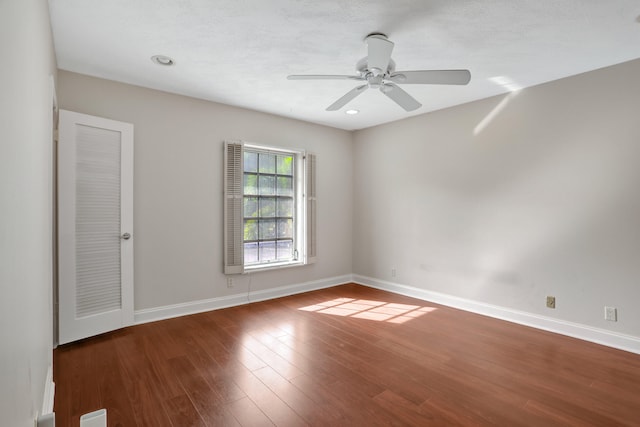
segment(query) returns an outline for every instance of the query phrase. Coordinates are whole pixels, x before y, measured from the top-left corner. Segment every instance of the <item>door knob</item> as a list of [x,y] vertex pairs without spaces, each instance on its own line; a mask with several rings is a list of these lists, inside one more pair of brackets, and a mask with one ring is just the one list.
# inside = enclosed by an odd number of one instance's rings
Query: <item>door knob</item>
[[126,233],[122,234],[121,238],[125,240],[129,240],[131,238],[131,234],[129,233]]

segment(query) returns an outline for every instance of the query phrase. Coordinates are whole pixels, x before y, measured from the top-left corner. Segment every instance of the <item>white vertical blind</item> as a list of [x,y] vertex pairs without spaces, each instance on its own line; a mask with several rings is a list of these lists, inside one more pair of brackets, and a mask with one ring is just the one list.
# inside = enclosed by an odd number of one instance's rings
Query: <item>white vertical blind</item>
[[243,147],[241,143],[231,142],[225,142],[224,148],[225,152],[224,199],[224,274],[238,274],[243,272],[243,164]]
[[120,167],[121,151],[121,134],[117,131],[82,125],[77,125],[76,130],[76,225],[76,317],[84,317],[121,308],[121,249],[120,236],[121,224],[120,187],[121,171]]
[[317,201],[316,196],[316,155],[308,153],[306,156],[305,173],[306,171],[306,204],[306,263],[315,263],[317,255],[316,226],[316,213],[317,209],[316,205]]

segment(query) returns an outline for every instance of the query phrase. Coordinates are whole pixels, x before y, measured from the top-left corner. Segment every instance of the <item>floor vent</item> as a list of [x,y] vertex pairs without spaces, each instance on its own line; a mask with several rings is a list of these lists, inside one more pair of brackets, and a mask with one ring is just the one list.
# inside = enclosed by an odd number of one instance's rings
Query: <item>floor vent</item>
[[107,413],[106,409],[101,409],[96,411],[82,415],[80,419],[80,427],[107,427]]

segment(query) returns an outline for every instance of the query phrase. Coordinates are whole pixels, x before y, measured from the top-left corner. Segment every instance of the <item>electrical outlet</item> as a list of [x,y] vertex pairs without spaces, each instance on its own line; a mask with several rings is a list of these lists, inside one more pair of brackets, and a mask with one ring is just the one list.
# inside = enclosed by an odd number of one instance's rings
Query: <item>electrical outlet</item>
[[393,268],[391,270],[391,277],[396,277],[396,270],[397,269]]
[[605,320],[610,321],[617,322],[617,310],[615,307],[611,307],[605,306]]
[[232,277],[228,277],[227,280],[227,287],[229,288],[233,288],[234,286],[233,279]]
[[546,306],[549,308],[555,309],[556,305],[556,301],[554,296],[547,296],[546,299]]

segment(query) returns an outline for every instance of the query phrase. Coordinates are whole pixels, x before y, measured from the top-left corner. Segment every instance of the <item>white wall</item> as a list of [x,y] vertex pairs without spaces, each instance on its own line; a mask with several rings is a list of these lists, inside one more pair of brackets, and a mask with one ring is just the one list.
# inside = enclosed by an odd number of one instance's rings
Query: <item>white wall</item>
[[0,425],[32,427],[35,418],[42,407],[47,368],[52,364],[52,270],[52,216],[51,191],[52,163],[50,74],[55,74],[55,62],[46,0],[1,0],[0,5],[0,56],[3,62],[0,73],[0,296]]
[[72,73],[59,70],[59,100],[61,108],[127,122],[134,123],[134,174],[135,306],[138,310],[247,292],[249,276],[235,276],[236,287],[228,290],[223,272],[222,217],[222,145],[224,139],[238,139],[265,144],[308,149],[318,154],[318,262],[314,265],[251,274],[251,290],[261,290],[351,274],[352,234],[352,135],[348,132],[261,113]]
[[[635,61],[526,89],[515,95],[496,97],[356,132],[354,151],[354,273],[365,276],[640,337],[640,199],[640,60]],[[618,323],[603,320],[604,305],[618,307]],[[556,295],[557,310],[545,308],[545,295]],[[391,277],[391,268],[397,268],[397,277]]]

